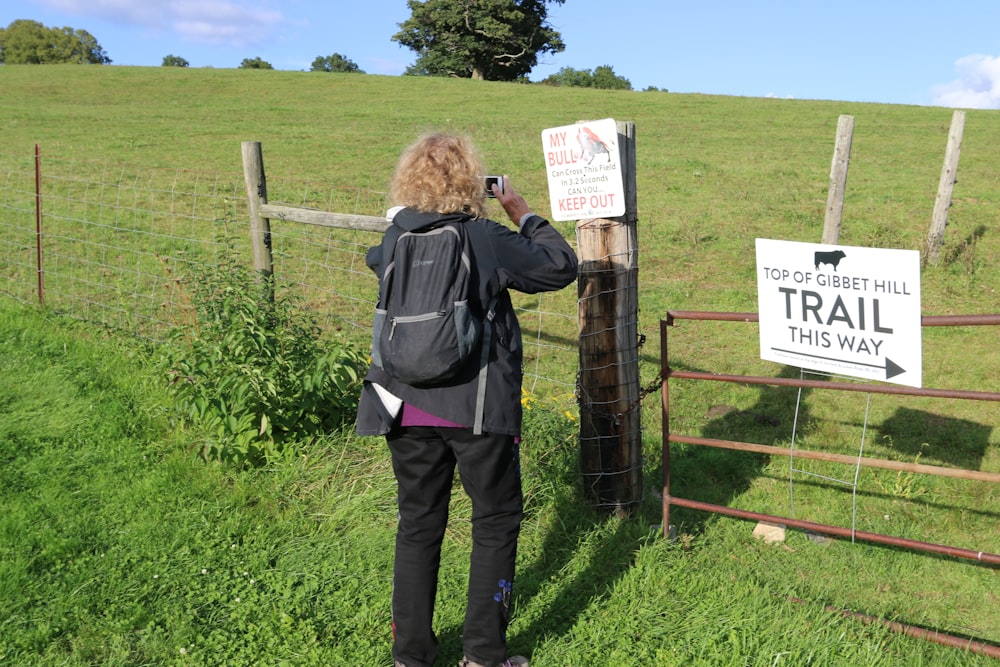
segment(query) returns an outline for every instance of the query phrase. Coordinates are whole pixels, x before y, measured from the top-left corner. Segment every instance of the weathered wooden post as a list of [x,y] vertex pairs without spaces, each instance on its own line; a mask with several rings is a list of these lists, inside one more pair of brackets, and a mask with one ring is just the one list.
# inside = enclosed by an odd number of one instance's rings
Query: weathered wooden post
[[832,162],[822,243],[834,245],[838,243],[842,220],[844,202],[854,125],[854,116],[840,115],[838,122],[835,149]]
[[578,283],[580,336],[579,359],[580,450],[585,492],[598,507],[624,515],[632,513],[642,500],[642,454],[639,381],[638,292],[635,126],[633,122],[617,122],[618,142],[626,206],[624,215],[618,218],[582,220],[576,225],[580,265]]
[[265,298],[273,299],[273,284],[270,279],[273,274],[273,264],[271,246],[270,220],[261,216],[261,207],[267,204],[267,194],[261,144],[257,142],[248,141],[242,143],[242,158],[250,221],[251,238],[254,268],[260,276],[265,286]]
[[932,221],[927,240],[926,257],[927,261],[932,264],[937,264],[940,258],[940,252],[943,245],[945,228],[947,224],[948,212],[951,205],[954,186],[957,181],[957,172],[964,129],[965,119],[965,111],[955,110],[953,116],[946,151],[945,159],[940,178],[938,191],[933,212]]

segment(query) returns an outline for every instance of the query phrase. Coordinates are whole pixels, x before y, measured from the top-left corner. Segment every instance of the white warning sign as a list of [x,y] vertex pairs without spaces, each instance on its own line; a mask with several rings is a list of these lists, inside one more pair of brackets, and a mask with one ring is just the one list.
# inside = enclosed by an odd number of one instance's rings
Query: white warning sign
[[762,239],[756,239],[756,247],[761,358],[817,371],[920,387],[922,380],[920,261],[918,251],[825,245]]
[[558,221],[617,217],[625,214],[624,186],[619,154],[617,124],[612,118],[545,130],[541,134],[548,179],[552,219]]

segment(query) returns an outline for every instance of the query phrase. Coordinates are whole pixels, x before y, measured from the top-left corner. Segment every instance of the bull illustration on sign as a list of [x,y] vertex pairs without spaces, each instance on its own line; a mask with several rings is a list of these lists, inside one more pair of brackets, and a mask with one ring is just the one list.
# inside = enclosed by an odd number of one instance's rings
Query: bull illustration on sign
[[589,126],[582,126],[577,134],[577,140],[581,150],[581,159],[585,164],[590,165],[598,155],[603,155],[605,162],[611,162],[611,156],[609,146]]
[[836,272],[839,262],[847,256],[842,250],[836,250],[834,251],[817,251],[814,255],[815,270],[819,270],[821,264],[830,264]]

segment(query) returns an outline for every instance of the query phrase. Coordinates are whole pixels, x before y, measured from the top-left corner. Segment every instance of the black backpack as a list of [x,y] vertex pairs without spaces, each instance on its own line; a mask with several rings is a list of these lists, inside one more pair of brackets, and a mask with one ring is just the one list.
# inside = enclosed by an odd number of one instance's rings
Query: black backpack
[[479,302],[474,254],[470,251],[470,223],[450,223],[407,231],[394,224],[387,229],[382,246],[383,271],[373,329],[372,362],[396,379],[414,387],[428,387],[443,384],[457,376],[479,353],[479,383],[475,431],[480,432],[490,345],[491,322],[495,314],[495,295],[484,308]]

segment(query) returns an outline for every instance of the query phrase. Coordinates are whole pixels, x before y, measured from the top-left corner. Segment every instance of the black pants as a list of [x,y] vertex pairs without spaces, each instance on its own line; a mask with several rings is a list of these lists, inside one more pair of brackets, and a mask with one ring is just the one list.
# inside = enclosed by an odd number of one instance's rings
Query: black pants
[[448,518],[448,509],[456,463],[463,486],[472,502],[472,546],[463,645],[467,658],[486,665],[497,665],[506,658],[506,635],[519,529],[523,510],[518,448],[513,436],[487,434],[475,436],[471,429],[415,426],[395,428],[387,437],[398,487],[399,522],[397,531],[392,600],[394,659],[409,667],[430,667],[437,656],[437,641],[432,625],[442,542]]

